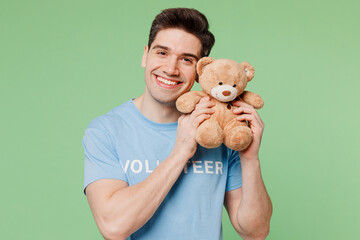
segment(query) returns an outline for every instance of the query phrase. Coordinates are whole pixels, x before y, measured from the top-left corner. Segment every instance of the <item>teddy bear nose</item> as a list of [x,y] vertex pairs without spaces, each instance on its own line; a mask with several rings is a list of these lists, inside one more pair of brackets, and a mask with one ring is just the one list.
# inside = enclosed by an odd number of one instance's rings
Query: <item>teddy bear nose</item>
[[224,91],[221,93],[225,96],[228,96],[232,93],[229,91]]

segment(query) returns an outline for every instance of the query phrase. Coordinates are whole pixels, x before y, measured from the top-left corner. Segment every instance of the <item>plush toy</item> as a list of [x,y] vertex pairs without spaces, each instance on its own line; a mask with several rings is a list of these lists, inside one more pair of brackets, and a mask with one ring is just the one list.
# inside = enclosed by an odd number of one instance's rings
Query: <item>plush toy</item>
[[219,59],[215,60],[209,57],[205,57],[200,59],[197,65],[198,81],[203,91],[194,91],[188,92],[179,97],[176,102],[176,106],[179,111],[183,113],[191,113],[201,98],[205,96],[210,96],[211,101],[215,102],[215,112],[196,129],[196,141],[202,146],[206,148],[215,148],[219,146],[223,143],[228,147],[234,150],[239,151],[246,149],[252,141],[252,132],[245,121],[243,122],[236,120],[237,115],[232,112],[236,107],[230,103],[238,97],[241,98],[248,104],[257,109],[262,108],[264,103],[261,97],[257,94],[244,90],[247,84],[254,76],[254,68],[247,62],[238,63],[232,60],[226,59]]

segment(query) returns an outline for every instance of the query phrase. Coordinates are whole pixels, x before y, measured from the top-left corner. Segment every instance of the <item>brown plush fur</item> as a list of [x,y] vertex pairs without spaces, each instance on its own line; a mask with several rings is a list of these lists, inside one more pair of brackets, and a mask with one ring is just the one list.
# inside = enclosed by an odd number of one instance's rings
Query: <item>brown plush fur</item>
[[240,64],[232,60],[226,59],[219,59],[215,60],[209,57],[205,57],[200,59],[197,65],[198,81],[204,91],[192,91],[180,96],[176,102],[176,106],[179,111],[183,113],[190,113],[194,110],[195,106],[203,96],[210,96],[211,100],[215,103],[215,111],[210,118],[204,121],[198,128],[196,132],[196,140],[202,146],[208,148],[215,148],[219,146],[223,143],[228,147],[234,150],[239,151],[246,149],[252,140],[252,133],[246,122],[241,122],[236,119],[237,115],[232,112],[236,108],[230,104],[236,98],[241,98],[247,103],[257,109],[262,108],[264,103],[260,96],[252,92],[244,91],[248,81],[251,81],[254,75],[254,69],[249,63],[243,62]]

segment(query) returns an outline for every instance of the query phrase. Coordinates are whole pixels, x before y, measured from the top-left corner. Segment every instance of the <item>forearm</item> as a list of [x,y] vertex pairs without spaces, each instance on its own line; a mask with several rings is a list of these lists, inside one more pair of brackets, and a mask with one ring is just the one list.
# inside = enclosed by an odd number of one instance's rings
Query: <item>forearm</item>
[[135,185],[117,190],[111,194],[106,202],[106,210],[97,222],[107,231],[111,233],[109,239],[124,239],[141,227],[151,218],[162,202],[181,173],[188,159],[181,155],[172,152],[169,157],[162,162],[152,173],[147,179]]
[[238,209],[237,218],[240,230],[244,239],[264,239],[268,235],[270,220],[272,213],[272,206],[270,198],[265,188],[260,169],[260,163],[258,159],[241,159],[243,183],[242,190],[242,198]]

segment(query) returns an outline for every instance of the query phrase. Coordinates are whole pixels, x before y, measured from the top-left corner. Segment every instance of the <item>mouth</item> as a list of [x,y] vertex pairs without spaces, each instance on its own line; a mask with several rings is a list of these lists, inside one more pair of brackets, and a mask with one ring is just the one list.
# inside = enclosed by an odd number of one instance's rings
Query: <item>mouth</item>
[[156,82],[161,86],[167,88],[174,88],[178,86],[178,85],[182,83],[182,82],[175,80],[166,78],[156,75],[155,76]]

